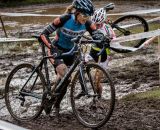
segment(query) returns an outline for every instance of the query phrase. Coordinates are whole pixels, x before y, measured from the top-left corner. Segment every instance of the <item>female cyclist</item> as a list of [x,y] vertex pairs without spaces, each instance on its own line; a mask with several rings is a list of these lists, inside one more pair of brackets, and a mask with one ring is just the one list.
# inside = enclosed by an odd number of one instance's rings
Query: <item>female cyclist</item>
[[[73,1],[72,5],[68,7],[64,15],[61,16],[54,19],[54,20],[51,24],[47,26],[41,34],[41,39],[48,48],[48,55],[51,55],[56,53],[58,55],[62,53],[67,52],[71,50],[73,46],[73,44],[71,41],[71,39],[76,37],[77,36],[82,34],[87,31],[88,31],[95,40],[100,40],[105,36],[101,33],[98,33],[98,32],[94,23],[93,23],[89,20],[91,15],[93,15],[94,11],[94,7],[91,1],[89,0],[73,0]],[[64,76],[67,71],[67,66],[73,65],[72,64],[74,60],[74,55],[71,57],[67,57],[63,59],[56,59],[50,58],[50,60],[54,67],[57,75],[57,83]],[[61,94],[60,95],[58,99],[55,102],[56,113],[58,114],[59,113],[60,103],[64,96],[67,90],[67,87],[70,81],[69,79],[64,85],[65,85],[64,90],[60,89],[56,91]],[[49,38],[49,35],[53,33],[55,30],[56,34],[54,42],[52,44]],[[51,107],[50,107],[44,110],[48,114],[50,113]]]
[[[106,23],[107,16],[106,11],[102,8],[98,9],[94,12],[94,14],[91,19],[96,25],[97,29],[107,37],[110,39],[112,39],[116,38],[116,36],[113,30],[110,25]],[[89,55],[85,55],[87,56],[85,58],[86,62],[92,60],[92,59],[103,67],[106,68],[108,67],[108,63],[110,60],[110,51],[108,47],[104,53],[103,52],[101,56],[97,56],[98,52],[99,53],[103,46],[101,44],[97,45],[93,44],[91,47],[91,49]],[[96,72],[95,79],[95,85],[97,92],[97,94],[98,92],[100,96],[102,92],[102,87],[100,86],[100,82],[102,82],[102,80],[106,81],[105,80],[107,79],[104,79],[103,80],[102,75],[101,76],[100,72]],[[82,91],[78,94],[76,98],[79,98],[84,95],[84,89],[82,86]]]

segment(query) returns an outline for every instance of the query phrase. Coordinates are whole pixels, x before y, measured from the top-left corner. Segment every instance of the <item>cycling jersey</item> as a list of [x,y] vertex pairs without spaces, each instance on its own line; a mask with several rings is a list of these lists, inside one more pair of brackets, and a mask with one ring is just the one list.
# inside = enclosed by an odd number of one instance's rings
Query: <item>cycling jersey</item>
[[75,15],[71,15],[71,17],[68,21],[67,20],[64,24],[57,32],[57,34],[59,38],[57,44],[63,48],[67,49],[71,49],[73,46],[73,42],[72,44],[71,39],[77,37],[75,36],[82,35],[86,30],[86,26],[83,24],[77,23],[75,20]]
[[115,39],[116,37],[115,33],[112,28],[109,24],[103,23],[103,24],[99,26],[102,26],[97,29],[104,34],[106,37],[106,35],[112,39]]
[[[104,36],[107,36],[111,38],[111,39],[115,39],[116,37],[116,36],[113,30],[109,24],[103,23],[98,26],[98,30],[104,34]],[[92,49],[96,51],[100,51],[101,49],[95,45],[92,45]],[[110,52],[110,51],[107,47],[106,51],[106,55],[107,53],[109,56]]]
[[[106,67],[106,64],[107,66],[109,59],[110,61],[110,55],[109,57],[110,53],[110,49],[108,47],[106,50],[101,56],[102,57],[99,57],[97,56],[97,55],[101,49],[101,48],[94,44],[94,45],[91,46],[91,48],[90,53],[89,53],[92,58],[93,58],[96,63],[97,61],[98,63],[99,59],[100,58],[100,62],[101,66]],[[98,26],[98,30],[106,36],[110,37],[111,39],[115,39],[116,37],[116,36],[113,30],[109,24],[103,23],[99,25]]]
[[61,47],[65,49],[71,49],[73,46],[73,42],[72,44],[71,39],[77,36],[82,34],[86,31],[87,31],[92,35],[93,32],[96,31],[96,26],[90,21],[86,21],[86,23],[85,24],[81,24],[77,22],[74,14],[65,14],[60,17],[56,18],[51,25],[47,26],[45,30],[42,32],[41,37],[41,38],[48,48],[51,48],[50,44],[51,44],[50,40],[49,40],[48,36],[56,30],[57,30],[55,39],[56,39],[57,42],[55,43],[57,44]]
[[[62,16],[55,19],[52,24],[48,25],[43,32],[42,31],[41,38],[42,40],[49,49],[48,50],[48,54],[49,56],[53,54],[54,53],[58,53],[58,54],[62,53],[67,52],[73,47],[73,42],[72,44],[71,39],[76,37],[77,36],[82,34],[86,31],[87,31],[92,35],[96,30],[96,26],[90,21],[86,21],[86,23],[85,24],[81,24],[76,21],[75,16],[74,14],[64,14],[66,15],[62,15]],[[63,63],[67,65],[71,65],[72,64],[74,60],[74,55],[73,57],[69,57],[62,59],[56,59],[50,58],[51,63],[53,64],[55,68],[60,64],[64,64]],[[54,32],[55,31],[57,31],[54,43],[55,48],[52,48],[51,46],[51,42],[49,38],[48,38],[50,34]]]

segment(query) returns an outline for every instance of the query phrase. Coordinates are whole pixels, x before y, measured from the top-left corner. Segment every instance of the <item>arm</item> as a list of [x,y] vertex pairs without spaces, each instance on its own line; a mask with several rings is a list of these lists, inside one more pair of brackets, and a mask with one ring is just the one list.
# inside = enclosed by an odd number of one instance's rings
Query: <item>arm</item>
[[87,30],[90,34],[94,40],[102,40],[104,36],[103,33],[102,33],[98,30],[97,30],[96,26],[93,22],[89,21],[87,21],[86,24],[86,28]]
[[54,19],[54,21],[43,30],[40,36],[41,38],[41,39],[48,48],[51,48],[51,42],[49,38],[50,33],[51,34],[59,28],[63,26],[63,24],[72,16],[68,14],[64,15],[63,15]]
[[90,33],[91,37],[96,30],[97,30],[96,25],[92,22],[88,20],[85,25],[86,26],[86,30]]

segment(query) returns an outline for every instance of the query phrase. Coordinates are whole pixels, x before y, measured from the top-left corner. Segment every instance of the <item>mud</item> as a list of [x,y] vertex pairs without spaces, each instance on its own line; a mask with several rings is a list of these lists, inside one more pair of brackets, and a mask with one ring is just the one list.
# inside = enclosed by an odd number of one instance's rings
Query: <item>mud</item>
[[[160,101],[156,100],[141,100],[137,101],[117,101],[116,103],[116,107],[112,116],[108,123],[103,127],[98,130],[159,130],[160,128],[160,109],[159,111],[160,105]],[[46,116],[41,116],[41,117],[34,121],[23,123],[12,121],[15,124],[34,130],[82,130],[91,130],[88,128],[86,128],[79,124],[75,118],[72,113],[64,113],[62,114],[61,115],[61,120],[57,122],[57,118],[53,116],[54,117],[50,118]]]
[[[107,124],[99,129],[104,130],[147,130],[160,130],[160,100],[147,99],[135,100],[122,100],[121,97],[130,93],[134,93],[146,91],[160,86],[159,81],[159,65],[157,49],[157,44],[152,44],[147,49],[143,49],[135,53],[125,54],[121,54],[113,53],[112,60],[109,64],[109,71],[111,75],[115,85],[116,89],[116,98],[117,98],[116,102],[115,109],[111,118]],[[48,130],[89,130],[89,128],[86,128],[80,124],[78,122],[73,114],[71,110],[60,111],[60,120],[55,116],[54,109],[51,115],[53,116],[48,118],[44,113],[37,119],[33,121],[25,122],[18,122],[11,118],[4,105],[4,100],[0,100],[1,104],[0,107],[4,106],[4,107],[0,109],[1,115],[0,113],[1,120],[5,120],[32,130],[41,130],[39,129]],[[23,54],[23,53],[16,55],[5,55],[1,56],[1,62],[0,67],[5,73],[0,75],[5,79],[11,69],[18,64],[22,62],[34,62],[41,58],[38,56],[37,60],[33,60],[39,52],[37,50],[37,54],[33,53]],[[69,96],[64,99],[63,104],[66,108],[71,106],[68,102]],[[3,65],[4,61],[6,62],[5,66]]]
[[[52,22],[54,18],[52,17],[14,17],[2,16],[2,18],[4,22],[5,27],[7,31],[8,36],[21,37],[32,37],[30,36],[34,33],[40,33],[46,25],[47,25]],[[98,1],[94,2],[95,7],[98,8],[102,7],[111,2],[115,3],[115,9],[108,12],[110,14],[115,13],[128,12],[138,10],[158,9],[160,8],[160,5],[158,0],[153,1],[151,0],[143,1],[145,0],[137,1],[127,1],[127,2],[122,0],[120,1],[115,0],[105,1],[101,0],[103,1]],[[25,6],[11,8],[2,8],[1,7],[0,12],[6,12],[13,13],[11,12],[18,13],[27,13],[50,14],[63,14],[67,6],[71,4],[70,3],[67,3],[63,4],[56,4],[36,5]],[[143,16],[146,20],[154,18],[159,16],[159,12],[154,13],[148,14],[143,15]],[[110,16],[110,19],[114,21],[116,19],[121,16]],[[5,37],[3,30],[1,28],[0,32],[0,36],[2,37]],[[141,15],[141,12],[139,12],[139,15]]]
[[[159,77],[159,68],[158,49],[157,44],[151,44],[147,49],[142,49],[135,53],[119,54],[112,52],[112,61],[110,61],[108,69],[111,75],[115,85],[116,91],[116,103],[114,112],[109,121],[99,130],[160,130],[160,99],[155,100],[153,99],[122,100],[122,97],[131,93],[135,93],[142,92],[156,88],[160,88]],[[5,120],[29,129],[34,130],[91,130],[88,128],[86,128],[78,122],[70,109],[69,110],[66,108],[70,108],[69,97],[68,94],[64,99],[63,103],[65,110],[61,110],[60,115],[60,120],[55,116],[54,109],[51,115],[53,116],[48,118],[44,113],[37,119],[33,121],[25,122],[18,122],[13,119],[9,114],[5,106],[4,99],[0,99],[0,119]],[[37,63],[40,59],[41,54],[38,50],[34,50],[26,51],[29,46],[21,47],[22,48],[21,52],[15,52],[13,51],[7,54],[0,55],[0,90],[3,90],[5,83],[7,77],[10,71],[18,64],[24,62]],[[135,6],[129,6],[132,8],[124,8],[124,4],[118,4],[118,7],[123,6],[123,11],[134,11],[136,6],[138,9],[155,8],[160,6],[156,1],[153,1],[144,6],[141,4],[131,3]],[[42,6],[32,6],[24,9],[21,7],[14,10],[16,12],[22,12],[22,8],[26,13],[31,8],[40,9],[38,8]],[[38,26],[33,27],[33,33],[35,28],[39,30]],[[12,11],[12,9],[5,9],[5,11]],[[44,8],[48,8],[49,5],[45,5]],[[28,25],[27,30],[31,28]],[[119,10],[115,10],[115,12],[119,12]],[[53,67],[51,72],[53,75]],[[98,3],[97,6],[101,6]],[[13,33],[14,36],[17,33]]]

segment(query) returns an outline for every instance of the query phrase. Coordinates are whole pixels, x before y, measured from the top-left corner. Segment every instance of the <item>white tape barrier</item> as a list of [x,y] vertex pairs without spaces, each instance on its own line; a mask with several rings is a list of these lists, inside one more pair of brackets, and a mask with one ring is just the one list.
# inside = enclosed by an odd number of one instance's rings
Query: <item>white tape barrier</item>
[[29,130],[24,128],[23,128],[19,126],[17,126],[13,124],[3,121],[0,120],[0,130]]
[[[4,43],[13,42],[20,42],[33,41],[37,41],[37,39],[35,38],[0,38],[0,43]],[[54,37],[49,37],[52,39]]]
[[[111,41],[110,45],[112,48],[124,50],[133,51],[131,52],[136,51],[144,47],[145,46],[146,46],[152,42],[157,36],[160,36],[160,29],[159,29],[157,30],[156,30],[148,32],[141,33],[127,36],[119,37]],[[124,46],[119,43],[122,43],[123,45],[123,42],[131,41],[140,39],[144,39],[145,38],[151,38],[149,39],[145,42],[139,47],[137,48]]]
[[120,13],[112,14],[108,14],[108,15],[113,16],[117,15],[115,16],[122,15],[129,15],[134,14],[135,15],[146,14],[151,13],[160,12],[160,9],[151,9],[147,10],[141,10],[129,12]]
[[[34,14],[30,13],[32,14],[28,13],[8,13],[2,12],[1,11],[0,16],[10,16],[14,17],[29,16],[38,16],[53,17],[57,17],[61,15],[56,14],[58,15],[54,14]],[[142,14],[146,14],[151,13],[160,12],[160,9],[152,9],[148,10],[141,10],[129,12],[119,13],[113,14],[109,14],[107,15],[112,16],[117,15],[115,16],[122,15],[137,14],[137,15]]]
[[156,36],[160,36],[160,29],[156,29],[158,30],[155,30],[147,32],[139,33],[131,35],[119,37],[113,40],[111,43],[114,43],[119,42],[120,43],[130,41],[141,39],[148,38]]
[[[127,36],[119,37],[111,41],[110,46],[113,48],[118,49],[122,49],[131,51],[135,51],[139,49],[140,49],[153,41],[153,40],[156,36],[160,36],[160,29],[156,30],[148,32],[141,33]],[[138,48],[123,46],[119,43],[128,42],[126,41],[131,41],[140,39],[144,39],[145,38],[152,38],[150,39],[145,42]],[[35,41],[38,39],[32,38],[0,38],[0,43],[13,42],[20,42],[31,41]]]
[[29,16],[38,16],[51,17],[57,17],[61,15],[53,15],[49,14],[51,15],[43,14],[36,14],[22,13],[6,13],[2,12],[1,14],[0,12],[0,16],[7,16],[16,17]]
[[147,45],[153,42],[153,40],[155,40],[157,36],[155,36],[151,38],[146,41],[140,46],[137,48],[131,47],[123,46],[119,43],[118,42],[116,43],[111,43],[110,46],[115,49],[125,50],[133,52],[138,50],[144,47],[149,46]]
[[57,17],[61,15],[56,15],[52,14],[54,15],[50,14],[46,15],[48,14],[36,14],[22,13],[6,13],[2,12],[1,14],[0,12],[0,16],[9,16],[16,17],[29,16],[39,16],[52,17]]

